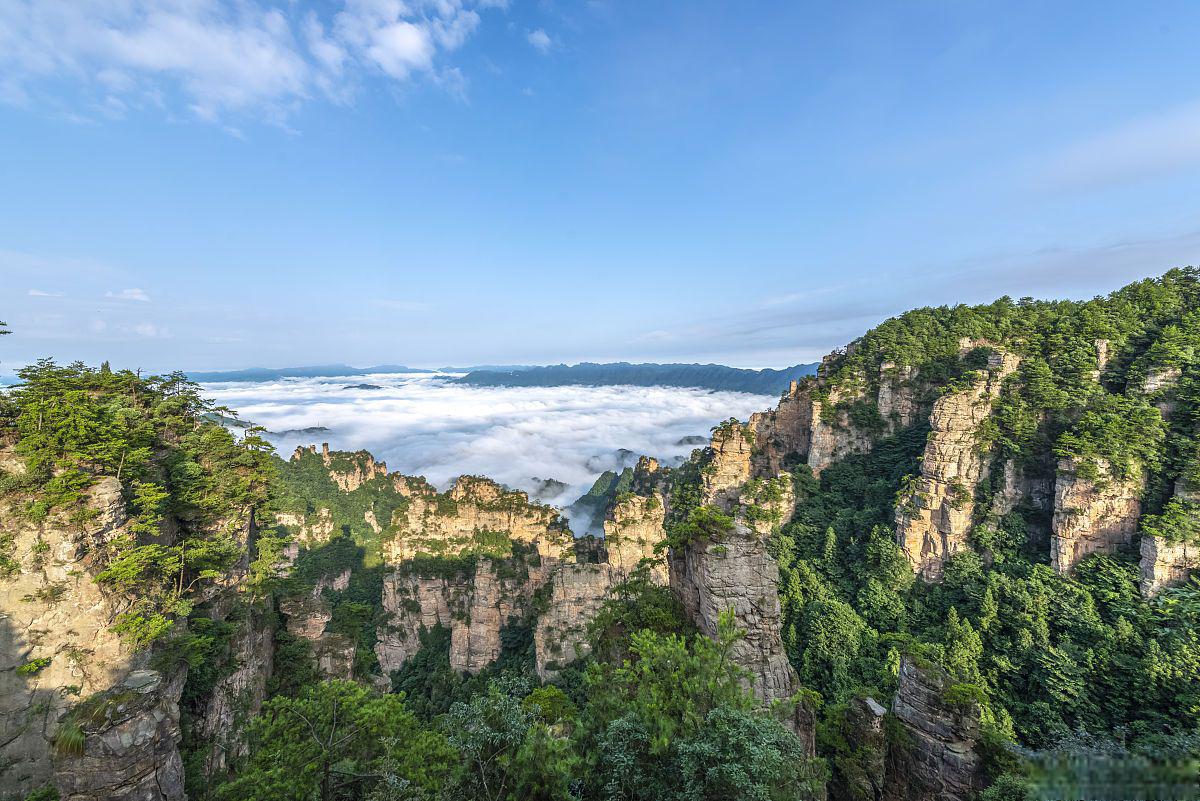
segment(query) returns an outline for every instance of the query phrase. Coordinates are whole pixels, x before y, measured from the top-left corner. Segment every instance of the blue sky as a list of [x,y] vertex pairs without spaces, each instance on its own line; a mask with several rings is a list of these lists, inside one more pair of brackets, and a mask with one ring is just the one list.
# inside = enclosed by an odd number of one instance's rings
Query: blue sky
[[0,0],[0,316],[15,332],[0,342],[0,372],[43,355],[163,370],[345,362],[429,365],[627,359],[774,366],[812,360],[888,316],[915,306],[1018,296],[1087,297],[1200,258],[1200,10],[1192,3],[780,3],[397,0],[77,0],[67,3]]

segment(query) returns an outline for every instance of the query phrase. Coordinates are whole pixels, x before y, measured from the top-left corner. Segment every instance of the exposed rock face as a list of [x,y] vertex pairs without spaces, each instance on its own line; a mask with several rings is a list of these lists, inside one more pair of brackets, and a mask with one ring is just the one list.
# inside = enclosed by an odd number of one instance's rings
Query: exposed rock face
[[869,432],[858,429],[852,423],[847,411],[838,405],[862,400],[865,396],[865,378],[846,386],[839,386],[831,389],[826,402],[814,401],[812,413],[812,433],[806,461],[814,474],[818,474],[835,462],[849,455],[866,452],[874,442],[874,436]]
[[294,541],[301,542],[310,545],[327,542],[333,537],[334,527],[331,510],[327,508],[319,508],[315,514],[306,516],[295,513],[283,512],[276,515],[277,522],[291,530]]
[[764,703],[791,697],[799,688],[798,679],[787,658],[781,637],[781,611],[778,593],[779,572],[777,563],[766,551],[764,540],[743,524],[739,523],[721,542],[696,541],[670,554],[671,583],[689,616],[701,632],[709,636],[717,636],[719,615],[732,609],[735,626],[746,635],[733,646],[732,658],[750,672],[752,689]]
[[587,639],[587,626],[594,618],[614,583],[621,579],[613,575],[620,569],[608,564],[568,564],[561,567],[551,578],[552,592],[548,608],[539,618],[534,634],[537,673],[544,679],[552,678],[561,667],[587,655],[590,649]]
[[1046,511],[1052,510],[1054,494],[1053,481],[1049,479],[1028,475],[1012,460],[1008,460],[1004,463],[1002,480],[993,497],[990,513],[997,518],[1009,514],[1018,508],[1022,503],[1026,503],[1036,509]]
[[723,425],[714,432],[711,442],[711,458],[702,470],[703,491],[706,503],[714,503],[721,506],[729,506],[731,495],[752,477],[751,459],[755,434],[749,426],[730,423]]
[[210,744],[204,772],[210,777],[217,777],[227,772],[231,761],[246,756],[245,728],[248,720],[259,712],[266,697],[266,685],[273,671],[274,627],[269,608],[260,605],[252,610],[230,642],[230,659],[235,668],[217,681],[202,715],[196,723],[196,731],[204,741]]
[[813,410],[812,391],[814,383],[809,380],[802,382],[793,381],[775,409],[753,414],[748,424],[755,437],[755,475],[775,476],[785,469],[789,460],[798,463],[804,462],[807,458],[812,435]]
[[1098,481],[1079,475],[1079,465],[1072,459],[1059,460],[1056,482],[1051,542],[1051,565],[1058,574],[1068,574],[1081,559],[1094,552],[1111,553],[1119,546],[1131,542],[1136,530],[1141,511],[1141,498],[1145,488],[1145,477],[1141,470],[1133,470],[1131,476],[1117,480],[1108,464],[1101,460],[1097,465]]
[[450,663],[459,672],[477,673],[501,654],[501,630],[510,620],[525,618],[534,594],[548,579],[555,565],[545,562],[519,562],[523,557],[516,556],[511,560],[480,559],[474,570],[465,570],[450,576],[420,576],[402,567],[384,578],[383,605],[389,621],[379,628],[376,655],[385,674],[397,669],[421,648],[420,634],[439,625],[451,631]]
[[309,642],[319,672],[325,679],[352,679],[356,643],[344,634],[324,631],[332,616],[331,604],[321,593],[319,588],[309,596],[285,599],[280,602],[280,610],[286,618],[286,628],[288,632]]
[[983,789],[984,778],[981,759],[974,749],[980,735],[980,711],[977,705],[953,706],[943,699],[949,680],[937,667],[921,668],[907,655],[901,658],[898,687],[893,704],[893,712],[907,735],[903,742],[893,743],[889,749],[887,776],[884,797],[888,801],[969,801]]
[[[81,529],[56,516],[41,525],[33,525],[0,512],[0,531],[13,535],[12,557],[19,562],[20,571],[0,582],[0,786],[21,795],[51,780],[50,744],[62,715],[81,698],[112,688],[130,671],[130,656],[108,627],[117,611],[92,581],[91,572],[98,546],[123,533],[127,517],[119,483],[115,478],[101,479],[88,490],[88,507],[95,516]],[[43,668],[22,675],[17,670],[46,659],[50,661]]]
[[855,760],[861,772],[839,770],[839,781],[830,786],[835,801],[880,801],[883,797],[886,775],[888,743],[884,723],[887,710],[871,697],[853,699],[846,708],[847,739],[854,749]]
[[1019,364],[1014,354],[998,353],[989,365],[989,369],[966,389],[944,395],[935,402],[930,419],[932,429],[921,463],[921,475],[897,505],[897,541],[915,570],[927,580],[939,581],[946,559],[967,547],[967,537],[974,511],[974,490],[987,471],[988,455],[980,452],[975,441],[979,428],[991,413],[992,403],[999,394],[1004,380]]
[[434,488],[426,484],[409,484],[410,502],[407,509],[392,521],[398,532],[395,538],[386,544],[386,556],[391,563],[400,563],[422,553],[457,553],[477,532],[504,532],[514,541],[533,546],[541,557],[565,559],[573,551],[571,534],[558,512],[552,508],[530,503],[524,492],[506,490],[490,479],[469,476],[459,478],[447,496],[439,496]]
[[888,361],[881,364],[877,400],[879,413],[887,425],[890,432],[913,425],[919,418],[922,408],[913,390],[918,371],[912,366],[899,366],[894,362]]
[[85,737],[81,752],[57,756],[55,781],[63,801],[184,801],[183,766],[178,749],[180,735],[178,702],[186,676],[186,670],[167,678],[153,670],[135,670],[126,675],[121,683],[88,702],[86,714],[71,716]]
[[1094,381],[1099,381],[1101,376],[1107,368],[1110,359],[1111,351],[1111,344],[1109,340],[1105,339],[1096,339],[1095,345],[1097,360],[1097,368],[1092,375]]
[[[882,422],[880,430],[866,430],[855,427],[845,406],[856,402],[871,400],[872,385],[863,374],[842,377],[837,386],[829,386],[829,374],[838,354],[832,354],[824,359],[817,378],[794,382],[775,409],[752,415],[748,427],[754,436],[753,467],[746,477],[773,477],[797,464],[807,464],[817,474],[844,456],[868,451],[879,437],[889,435],[916,422],[928,407],[916,368],[886,362],[882,363],[874,389],[874,400]],[[824,401],[818,397],[822,389],[828,390]]]
[[617,500],[609,511],[604,524],[604,546],[609,564],[613,566],[622,579],[634,570],[645,560],[652,579],[658,583],[667,584],[668,576],[665,554],[655,552],[655,547],[663,540],[665,511],[663,501],[656,495],[632,495]]
[[1149,598],[1158,594],[1162,589],[1186,581],[1194,570],[1200,569],[1200,547],[1193,543],[1183,542],[1171,543],[1160,537],[1143,534],[1140,545],[1140,579],[1139,586],[1143,596]]

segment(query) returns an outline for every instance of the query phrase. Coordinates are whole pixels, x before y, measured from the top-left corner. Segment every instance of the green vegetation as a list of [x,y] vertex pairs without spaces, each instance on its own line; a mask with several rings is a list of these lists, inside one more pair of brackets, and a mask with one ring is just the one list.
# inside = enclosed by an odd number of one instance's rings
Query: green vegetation
[[[98,525],[99,510],[89,494],[100,478],[116,478],[131,514],[129,525],[104,537],[95,581],[130,601],[113,626],[135,648],[143,648],[167,634],[177,618],[186,617],[205,587],[227,575],[253,544],[255,552],[247,567],[250,588],[267,581],[279,543],[273,532],[256,527],[255,519],[269,519],[275,479],[269,460],[270,446],[250,427],[240,440],[205,418],[215,410],[181,374],[143,378],[131,372],[88,368],[78,363],[63,367],[45,359],[18,372],[22,383],[10,391],[0,411],[0,432],[16,440],[15,452],[25,461],[26,473],[4,479],[11,505],[31,522],[40,522],[57,513],[73,526]],[[11,554],[7,554],[3,571],[12,572]]]
[[[206,403],[180,375],[157,377],[43,361],[20,372],[23,384],[0,395],[0,442],[23,459],[25,471],[0,475],[5,514],[86,534],[93,580],[122,603],[112,627],[166,677],[187,666],[182,698],[183,750],[190,798],[401,801],[487,799],[803,799],[821,797],[828,776],[839,800],[867,782],[874,753],[857,738],[853,717],[863,698],[892,699],[902,654],[947,675],[941,701],[980,720],[980,752],[992,783],[980,801],[1037,797],[1091,797],[1106,785],[1128,796],[1167,796],[1194,779],[1200,736],[1200,580],[1143,599],[1133,550],[1090,556],[1064,577],[1047,564],[1051,510],[1030,497],[1014,508],[993,506],[1010,459],[1024,478],[1048,484],[1065,458],[1082,479],[1146,479],[1140,534],[1200,544],[1200,416],[1200,274],[1189,268],[1085,302],[998,301],[984,306],[922,309],[888,320],[831,362],[819,400],[836,388],[845,401],[825,406],[827,418],[874,436],[871,452],[846,457],[817,475],[792,461],[783,479],[755,480],[742,489],[747,521],[779,528],[765,543],[779,563],[784,648],[806,691],[794,701],[819,718],[817,760],[772,712],[760,708],[730,656],[740,637],[727,617],[715,639],[697,634],[673,591],[655,584],[643,568],[615,588],[587,628],[588,654],[541,682],[534,673],[533,632],[549,590],[529,599],[530,613],[504,621],[501,658],[474,676],[451,669],[449,629],[421,631],[418,652],[385,681],[375,656],[387,548],[398,535],[418,554],[403,569],[427,578],[468,579],[484,563],[504,582],[518,582],[540,564],[537,554],[502,531],[476,530],[453,541],[422,536],[408,515],[419,495],[428,521],[459,511],[454,495],[368,470],[366,453],[276,459],[253,426],[229,434],[234,418]],[[994,366],[999,350],[1019,356],[974,444],[992,463],[981,486],[951,485],[952,506],[973,512],[969,550],[949,559],[941,583],[918,582],[895,540],[896,503],[912,495],[930,428],[925,420],[901,429],[870,401],[884,364],[913,367],[919,403],[965,388]],[[262,714],[234,709],[235,726],[249,736],[249,751],[228,754],[228,769],[213,776],[198,725],[216,688],[244,663],[243,636],[252,631],[274,636],[273,669]],[[704,452],[670,472],[665,527],[670,548],[703,542],[717,555],[736,521],[703,501]],[[52,743],[60,759],[79,755],[94,732],[154,697],[121,688],[82,699],[57,724]],[[353,681],[322,681],[310,642],[287,632],[277,611],[291,602],[316,606],[326,634],[354,644]],[[28,553],[14,553],[16,534],[0,531],[0,581],[51,558],[40,538]],[[633,473],[605,473],[588,496],[597,511],[629,496]],[[296,538],[295,562],[286,576],[275,575],[287,536]],[[42,656],[14,669],[32,683],[52,662]],[[58,603],[62,589],[49,585],[26,596],[27,603]],[[727,420],[714,433],[755,444],[742,424]],[[482,501],[489,510],[518,511],[519,494]],[[888,716],[888,744],[903,751],[906,732]],[[797,499],[790,521],[776,511],[789,493]],[[265,524],[278,511],[291,515],[278,532]],[[82,664],[87,654],[60,651],[54,658]],[[1102,365],[1096,341],[1108,342]]]
[[[900,316],[871,331],[832,366],[833,382],[873,381],[884,361],[913,366],[938,391],[979,368],[979,348],[961,357],[959,338],[985,340],[1023,357],[1020,367],[1006,382],[977,446],[993,455],[992,483],[956,489],[960,507],[974,495],[976,519],[970,538],[975,550],[950,559],[941,584],[917,583],[894,539],[894,508],[913,482],[928,430],[923,423],[884,439],[868,454],[846,458],[814,478],[802,469],[795,471],[798,512],[773,544],[780,559],[786,646],[804,684],[819,691],[827,702],[823,731],[838,732],[847,703],[857,696],[892,697],[899,654],[906,652],[943,664],[952,679],[946,700],[980,706],[996,789],[988,797],[1001,797],[1025,780],[1002,774],[1017,767],[1004,743],[1015,741],[1030,749],[1053,749],[1080,733],[1103,737],[1119,731],[1127,746],[1144,752],[1182,750],[1194,757],[1200,714],[1200,646],[1195,638],[1200,587],[1196,580],[1148,602],[1139,596],[1136,553],[1091,556],[1066,578],[1048,567],[1049,510],[1026,504],[999,518],[988,513],[1007,458],[1030,477],[1052,479],[1059,458],[1072,458],[1081,477],[1102,480],[1104,468],[1117,480],[1139,474],[1148,478],[1142,533],[1195,542],[1199,523],[1195,503],[1170,496],[1177,480],[1187,485],[1196,476],[1200,414],[1200,349],[1196,349],[1200,276],[1190,268],[1128,287],[1110,296],[1080,303],[1001,300],[987,306],[922,309]],[[833,761],[837,784],[849,784],[857,767],[852,748],[831,734],[821,748]],[[1148,371],[1166,366],[1178,370],[1177,382],[1148,397],[1141,391]],[[1097,339],[1109,340],[1109,361],[1097,380]],[[1167,421],[1154,403],[1171,403]]]

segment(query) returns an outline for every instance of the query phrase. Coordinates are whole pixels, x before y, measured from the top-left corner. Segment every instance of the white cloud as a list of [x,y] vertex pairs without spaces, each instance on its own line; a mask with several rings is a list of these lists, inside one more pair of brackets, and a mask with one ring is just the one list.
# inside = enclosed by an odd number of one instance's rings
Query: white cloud
[[130,289],[125,289],[119,292],[107,291],[104,297],[112,299],[145,302],[150,302],[150,298],[141,288],[132,288]]
[[[364,75],[373,73],[404,81],[416,73],[433,74],[437,53],[458,50],[482,22],[478,9],[503,6],[486,0],[344,0],[325,20],[317,13],[329,7],[314,3],[273,4],[264,0],[74,0],[65,3],[36,0],[0,0],[0,101],[26,105],[41,100],[74,117],[91,108],[116,117],[130,108],[160,106],[171,87],[182,93],[184,104],[203,120],[216,120],[230,113],[249,113],[282,122],[297,105],[320,96],[347,103]],[[65,79],[81,91],[76,110],[52,95]]]
[[59,293],[49,292],[37,289],[29,289],[27,295],[33,297],[62,297],[64,293]]
[[107,328],[107,323],[101,319],[92,319],[89,325],[90,330],[94,333],[103,333]]
[[150,323],[141,323],[134,326],[133,331],[139,336],[147,338],[165,338],[170,336],[169,330],[165,327]]
[[539,28],[529,32],[527,35],[527,41],[536,49],[543,53],[548,53],[553,46],[553,42],[551,38],[544,29]]
[[[346,378],[292,379],[262,383],[206,384],[205,393],[221,404],[238,410],[243,418],[279,432],[323,425],[331,430],[314,434],[288,434],[271,438],[285,457],[297,446],[327,441],[336,449],[368,449],[395,471],[424,476],[444,489],[459,474],[481,474],[526,491],[538,489],[537,479],[553,479],[567,483],[568,489],[549,501],[567,505],[585,492],[604,469],[620,469],[643,453],[671,462],[681,460],[696,446],[684,437],[707,436],[712,426],[732,415],[744,419],[751,413],[774,405],[777,398],[739,393],[663,387],[598,387],[488,388],[455,384],[427,376],[375,375]],[[383,388],[367,390],[345,388],[362,382]]]

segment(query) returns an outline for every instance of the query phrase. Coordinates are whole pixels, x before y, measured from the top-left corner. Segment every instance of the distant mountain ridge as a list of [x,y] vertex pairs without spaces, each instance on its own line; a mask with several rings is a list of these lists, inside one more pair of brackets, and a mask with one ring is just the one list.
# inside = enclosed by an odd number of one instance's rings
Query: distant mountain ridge
[[754,370],[715,364],[601,363],[584,362],[572,365],[562,364],[546,366],[511,365],[491,365],[468,367],[419,368],[389,364],[357,368],[341,364],[278,368],[251,368],[227,371],[189,372],[188,378],[197,382],[258,382],[292,378],[317,378],[352,377],[373,374],[410,374],[436,372],[467,373],[453,381],[476,386],[539,387],[562,386],[603,386],[622,385],[688,387],[769,395],[778,395],[788,388],[790,381],[816,373],[817,364],[801,364],[779,370],[769,369]]
[[342,364],[277,368],[258,367],[224,371],[190,371],[186,373],[190,380],[197,382],[254,382],[276,380],[283,378],[315,378],[360,376],[372,374],[403,374],[441,372],[464,373],[480,370],[516,371],[529,368],[519,365],[487,365],[460,367],[417,368],[393,364],[374,365],[360,368]]
[[715,364],[635,364],[624,362],[600,364],[587,362],[574,365],[563,364],[512,371],[481,370],[471,372],[455,382],[481,386],[538,387],[575,385],[590,386],[623,385],[689,387],[770,395],[777,395],[788,389],[790,382],[816,373],[817,363],[796,365],[782,369],[744,369]]

